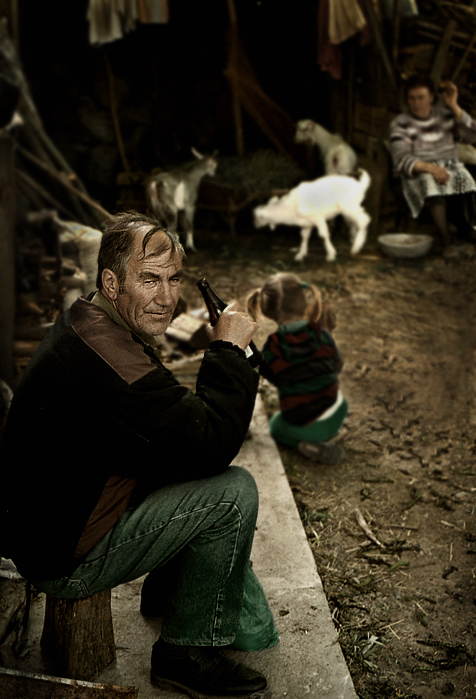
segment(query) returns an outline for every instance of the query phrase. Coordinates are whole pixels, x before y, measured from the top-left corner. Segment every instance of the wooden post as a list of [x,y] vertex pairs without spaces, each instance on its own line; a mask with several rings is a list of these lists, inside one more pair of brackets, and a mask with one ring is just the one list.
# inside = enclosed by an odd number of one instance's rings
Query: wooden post
[[62,599],[46,595],[45,617],[41,642],[42,647],[55,664],[55,668],[61,675],[72,679],[91,680],[97,677],[101,671],[111,663],[116,657],[114,636],[111,611],[111,590],[81,599]]
[[396,72],[398,68],[399,37],[400,35],[401,7],[401,0],[394,0],[393,17],[393,22],[392,20],[393,28],[392,57],[393,65]]
[[13,141],[6,131],[0,130],[0,376],[13,390],[13,349],[15,314],[15,222],[14,152]]
[[386,50],[384,41],[380,30],[378,17],[374,9],[372,0],[364,0],[364,7],[366,15],[369,21],[376,44],[381,56],[382,61],[386,71],[392,88],[396,90],[397,84],[395,75]]
[[225,72],[231,85],[236,145],[237,155],[243,155],[244,151],[244,141],[242,117],[241,107],[237,83],[236,67],[238,62],[237,55],[237,43],[238,39],[237,32],[237,18],[235,6],[233,0],[228,0],[228,7],[230,19],[229,40],[230,44],[229,49],[228,65]]
[[430,76],[434,83],[436,89],[438,88],[446,63],[447,57],[453,34],[456,28],[457,24],[456,20],[451,19],[447,24],[434,61]]
[[470,41],[464,52],[464,53],[459,62],[450,79],[452,82],[456,82],[460,72],[464,66],[473,47],[476,41],[476,31],[472,36]]
[[117,110],[117,105],[115,89],[115,79],[108,53],[106,48],[103,48],[103,55],[108,79],[109,93],[109,100],[111,115],[119,151],[123,167],[125,173],[130,173],[130,168],[125,149]]

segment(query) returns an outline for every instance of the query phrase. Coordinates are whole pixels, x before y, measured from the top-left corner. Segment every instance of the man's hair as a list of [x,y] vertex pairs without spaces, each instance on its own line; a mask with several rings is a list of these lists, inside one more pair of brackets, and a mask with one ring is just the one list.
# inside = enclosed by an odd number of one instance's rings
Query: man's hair
[[406,101],[409,91],[415,89],[424,87],[428,89],[429,93],[432,95],[436,94],[435,84],[431,78],[425,75],[421,74],[416,74],[407,79],[404,85],[404,97]]
[[165,228],[153,216],[131,211],[127,211],[114,216],[107,223],[103,232],[98,257],[98,267],[96,284],[98,289],[102,289],[102,273],[104,269],[109,269],[115,273],[120,287],[125,283],[127,268],[133,249],[135,234],[139,229],[148,229],[142,244],[142,251],[144,256],[148,242],[157,233],[162,233],[165,237],[163,248],[163,252],[170,248],[171,255],[177,252],[184,258],[185,252],[176,233]]

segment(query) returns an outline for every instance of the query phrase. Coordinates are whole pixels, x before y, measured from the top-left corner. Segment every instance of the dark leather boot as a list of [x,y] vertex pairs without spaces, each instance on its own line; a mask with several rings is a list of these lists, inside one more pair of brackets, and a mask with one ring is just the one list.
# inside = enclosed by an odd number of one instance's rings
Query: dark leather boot
[[153,646],[151,662],[151,680],[153,684],[165,690],[180,690],[194,699],[227,698],[265,699],[270,696],[266,679],[262,674],[224,655],[219,648],[204,646],[176,646],[159,639]]

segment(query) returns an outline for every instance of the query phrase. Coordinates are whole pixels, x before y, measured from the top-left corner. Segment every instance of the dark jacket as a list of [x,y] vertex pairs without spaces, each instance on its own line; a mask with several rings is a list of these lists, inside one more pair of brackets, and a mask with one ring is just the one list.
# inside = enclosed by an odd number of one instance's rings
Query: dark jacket
[[164,485],[214,475],[226,469],[240,450],[251,420],[259,377],[250,367],[243,352],[229,343],[215,341],[207,351],[198,374],[196,393],[180,385],[156,357],[153,350],[130,331],[114,323],[105,311],[85,299],[79,299],[58,320],[45,338],[23,375],[11,405],[0,449],[0,509],[5,521],[0,524],[0,555],[12,559],[22,575],[33,580],[56,579],[70,574],[76,565],[73,554],[88,517],[93,510],[109,477],[113,474],[136,478],[140,488],[149,492]]

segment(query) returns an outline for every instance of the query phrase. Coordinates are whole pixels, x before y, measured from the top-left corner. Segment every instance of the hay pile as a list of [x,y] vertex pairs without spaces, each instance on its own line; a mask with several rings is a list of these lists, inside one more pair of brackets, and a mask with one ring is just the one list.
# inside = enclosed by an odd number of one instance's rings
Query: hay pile
[[221,187],[243,191],[248,196],[260,191],[279,189],[290,189],[306,178],[306,174],[294,161],[279,153],[270,149],[261,149],[241,156],[223,156],[219,158],[217,170],[212,181]]

